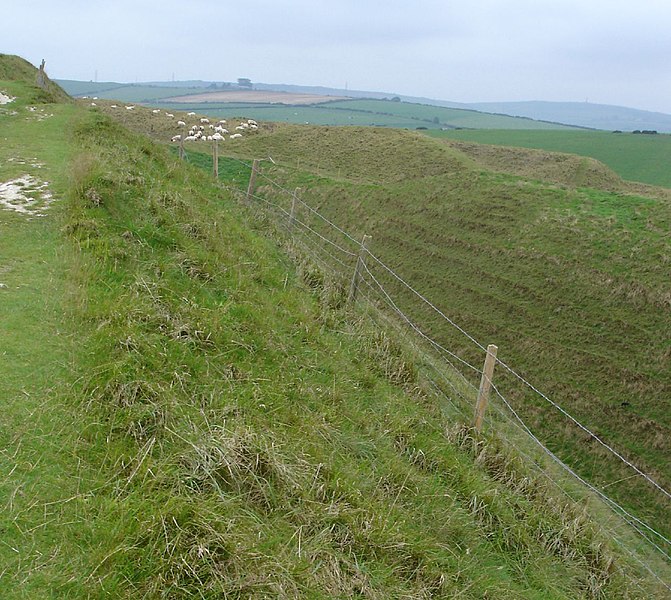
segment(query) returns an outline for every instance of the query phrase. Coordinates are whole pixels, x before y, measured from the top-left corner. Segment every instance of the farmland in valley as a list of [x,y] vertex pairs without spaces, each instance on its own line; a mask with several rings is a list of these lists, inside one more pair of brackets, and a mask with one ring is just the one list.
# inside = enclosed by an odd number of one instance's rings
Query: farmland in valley
[[572,131],[531,131],[509,130],[467,131],[452,131],[430,132],[431,136],[453,140],[461,140],[503,146],[512,146],[575,154],[594,158],[604,163],[625,179],[661,186],[671,187],[671,135],[665,134],[651,135],[580,130]]

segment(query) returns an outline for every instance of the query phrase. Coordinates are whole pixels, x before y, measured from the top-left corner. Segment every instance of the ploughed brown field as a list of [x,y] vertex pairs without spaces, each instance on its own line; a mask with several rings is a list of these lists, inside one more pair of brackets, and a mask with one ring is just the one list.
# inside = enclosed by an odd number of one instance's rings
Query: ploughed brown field
[[339,96],[328,96],[313,94],[307,94],[271,91],[250,90],[248,91],[221,91],[181,96],[163,99],[164,102],[187,103],[214,102],[231,102],[274,103],[292,105],[302,105],[320,103],[341,100],[345,100],[350,98]]

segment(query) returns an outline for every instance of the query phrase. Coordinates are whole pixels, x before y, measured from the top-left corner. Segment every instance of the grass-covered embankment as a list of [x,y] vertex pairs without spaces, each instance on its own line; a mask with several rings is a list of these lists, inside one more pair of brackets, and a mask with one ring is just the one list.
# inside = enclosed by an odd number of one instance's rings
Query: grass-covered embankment
[[448,426],[437,400],[425,392],[402,352],[381,333],[369,338],[341,307],[342,290],[327,286],[310,268],[297,273],[271,242],[249,231],[231,197],[208,178],[174,163],[163,150],[95,115],[76,133],[86,152],[77,159],[66,232],[81,250],[79,319],[88,325],[80,377],[74,389],[87,420],[82,430],[86,457],[112,478],[101,496],[98,537],[91,541],[89,573],[80,590],[90,594],[193,596],[202,595],[345,597],[441,596],[580,597],[605,587],[620,595],[628,587],[611,560],[614,551],[577,507],[531,479],[523,466],[492,446],[476,451],[470,436],[454,430],[449,444],[444,432]]
[[[443,311],[483,343],[497,343],[500,357],[669,490],[669,427],[669,305],[668,266],[671,254],[668,237],[671,207],[667,190],[630,186],[600,164],[575,157],[540,153],[535,178],[527,163],[526,177],[504,172],[504,151],[496,153],[497,171],[486,167],[490,157],[408,133],[369,129],[305,128],[282,126],[226,149],[247,159],[271,155],[280,166],[264,163],[264,170],[290,190],[301,186],[304,199],[359,238],[365,233],[373,236],[370,249],[441,307]],[[537,432],[571,465],[669,536],[669,502],[664,496],[573,425],[546,402],[508,377],[498,381]],[[416,299],[381,271],[382,281],[400,298],[409,315],[427,327],[441,343],[479,367],[483,355],[455,329],[434,314],[425,313]],[[262,180],[260,194],[289,208],[290,198]],[[522,162],[517,153],[511,153],[511,172]],[[312,227],[320,228],[320,222],[302,213]]]
[[668,166],[671,155],[671,135],[667,134],[652,135],[634,134],[630,132],[616,133],[601,131],[529,131],[502,129],[500,130],[470,130],[431,132],[432,136],[444,139],[474,142],[509,147],[517,147],[575,154],[599,160],[619,174],[623,179],[671,188],[671,177]]

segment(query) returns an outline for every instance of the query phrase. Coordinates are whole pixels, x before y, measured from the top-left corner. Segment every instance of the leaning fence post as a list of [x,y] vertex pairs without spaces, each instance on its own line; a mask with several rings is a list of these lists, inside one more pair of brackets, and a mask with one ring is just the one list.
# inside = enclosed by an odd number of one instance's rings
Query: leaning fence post
[[372,237],[368,235],[364,235],[361,243],[360,250],[358,255],[354,272],[351,283],[348,300],[351,303],[355,301],[357,296],[359,283],[361,279],[361,271],[365,263],[366,244]]
[[254,159],[253,162],[246,197],[246,201],[249,203],[253,195],[256,178],[257,170],[258,172],[259,159]]
[[488,346],[479,389],[476,404],[474,422],[475,429],[479,432],[481,431],[485,412],[489,399],[489,395],[492,383],[492,378],[498,349],[496,345],[490,344]]
[[218,179],[218,139],[215,139],[213,143],[213,174],[215,179]]
[[292,201],[289,219],[288,228],[291,233],[296,220],[295,216],[296,212],[297,196],[301,188],[297,187],[292,195]]

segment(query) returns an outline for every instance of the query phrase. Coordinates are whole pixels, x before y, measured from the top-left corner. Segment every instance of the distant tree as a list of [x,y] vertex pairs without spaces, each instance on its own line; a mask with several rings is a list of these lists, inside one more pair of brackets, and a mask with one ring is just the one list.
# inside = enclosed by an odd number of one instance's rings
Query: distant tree
[[400,97],[396,96],[390,99],[392,100],[390,101],[395,102],[401,102],[401,101]]
[[238,77],[237,82],[238,87],[248,88],[250,89],[254,86],[249,78],[239,78]]
[[207,87],[210,89],[217,89],[217,84],[214,82],[212,83]]

